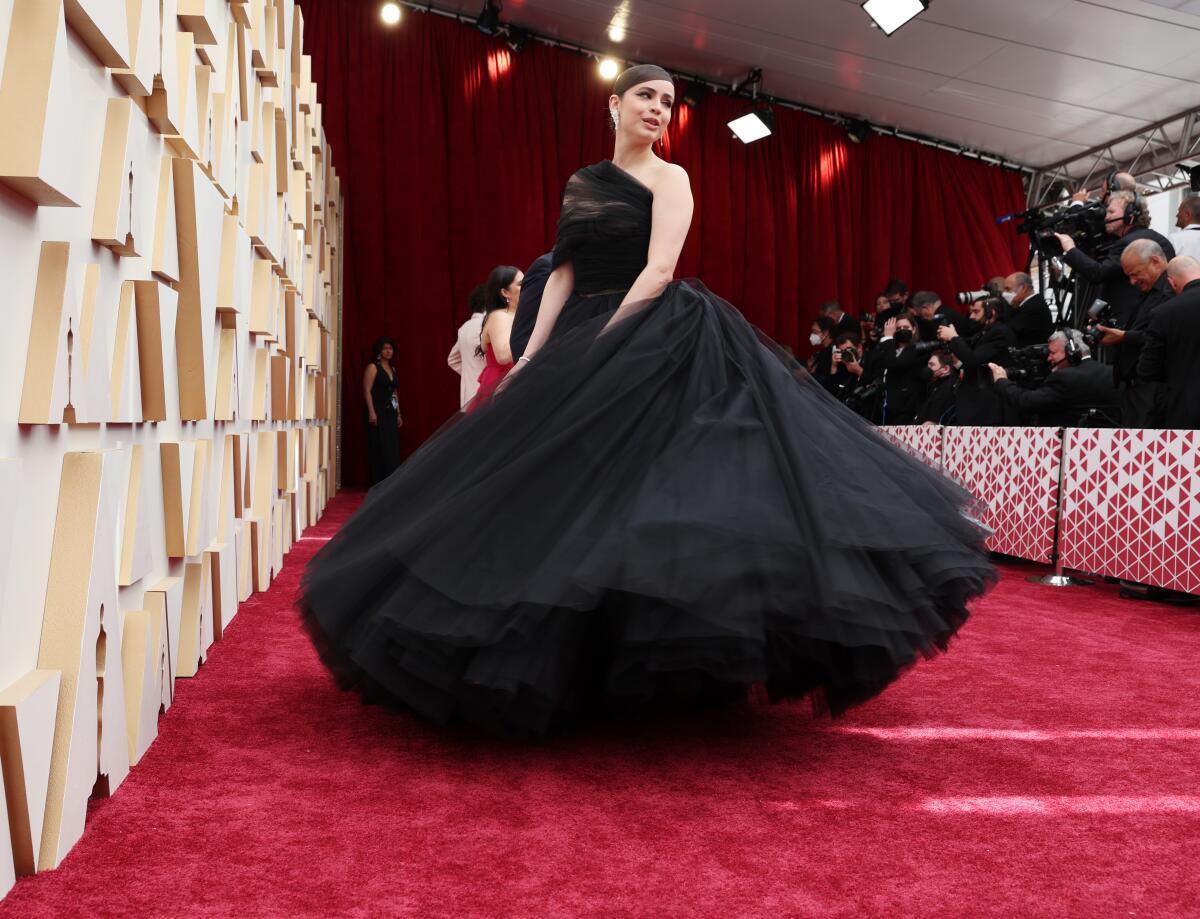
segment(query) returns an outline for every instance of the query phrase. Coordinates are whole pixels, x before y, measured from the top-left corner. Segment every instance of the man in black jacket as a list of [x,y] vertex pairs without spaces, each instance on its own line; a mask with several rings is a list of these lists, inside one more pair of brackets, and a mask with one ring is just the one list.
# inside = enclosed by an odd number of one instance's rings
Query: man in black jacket
[[1167,274],[1172,288],[1178,292],[1172,300],[1159,306],[1152,317],[1138,368],[1139,376],[1147,380],[1165,381],[1163,424],[1169,428],[1200,429],[1200,262],[1189,256],[1182,256],[1170,261]]
[[535,260],[524,274],[517,310],[510,335],[510,345],[514,363],[523,354],[534,329],[543,292],[552,270],[552,252],[548,252]]
[[835,326],[833,333],[833,337],[848,333],[853,334],[857,337],[861,335],[860,321],[843,311],[838,301],[832,300],[822,304],[819,311],[821,316],[826,316],[834,322]]
[[962,367],[962,381],[957,392],[957,424],[973,426],[990,426],[1018,423],[1016,410],[1001,400],[993,385],[987,365],[993,362],[1004,365],[1009,349],[1016,346],[1016,339],[1010,326],[998,320],[1004,304],[1002,300],[991,299],[971,305],[971,316],[983,330],[971,336],[961,336],[953,326],[944,326],[938,329],[938,339],[945,344]]
[[1149,228],[1150,218],[1149,212],[1141,198],[1135,192],[1119,191],[1110,195],[1107,206],[1105,224],[1106,233],[1114,239],[1098,261],[1077,248],[1073,239],[1065,234],[1055,234],[1064,251],[1064,261],[1089,282],[1100,285],[1100,297],[1112,305],[1118,327],[1126,327],[1136,311],[1141,294],[1128,281],[1121,267],[1120,258],[1125,248],[1136,239],[1150,239],[1159,244],[1169,260],[1175,256],[1174,248],[1167,238]]
[[1006,323],[1013,333],[1016,340],[1016,347],[1022,348],[1045,343],[1054,330],[1054,322],[1049,306],[1041,295],[1034,292],[1032,278],[1025,272],[1017,272],[1005,277],[1003,284],[1003,298],[1008,305],[1008,316]]
[[912,307],[917,323],[917,328],[922,341],[936,341],[938,328],[948,324],[953,326],[959,334],[965,334],[970,326],[966,317],[954,310],[944,308],[939,295],[931,291],[919,291],[912,297]]
[[[1117,414],[1117,395],[1110,369],[1091,358],[1089,349],[1078,330],[1054,333],[1050,338],[1048,360],[1053,371],[1041,386],[1032,390],[1021,389],[1008,379],[1005,368],[989,363],[997,390],[1003,399],[1016,406],[1028,422],[1044,426],[1078,426],[1085,415],[1094,410],[1105,421],[1115,421]],[[1079,357],[1078,363],[1072,364],[1067,355],[1068,334]]]
[[1122,426],[1130,428],[1157,427],[1161,422],[1158,382],[1138,379],[1137,367],[1154,311],[1175,295],[1169,283],[1166,257],[1160,246],[1151,239],[1138,239],[1127,245],[1121,257],[1122,267],[1132,286],[1142,294],[1136,311],[1126,328],[1097,326],[1097,330],[1102,334],[1101,344],[1118,346],[1115,353],[1114,379],[1120,393]]

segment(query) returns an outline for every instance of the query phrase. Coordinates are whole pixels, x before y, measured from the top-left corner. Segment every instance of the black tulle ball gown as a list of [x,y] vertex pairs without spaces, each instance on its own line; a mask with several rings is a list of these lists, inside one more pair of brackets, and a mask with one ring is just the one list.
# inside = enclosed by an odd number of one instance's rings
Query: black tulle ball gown
[[910,664],[945,647],[994,577],[964,491],[893,446],[837,402],[732,307],[694,280],[673,281],[659,297],[605,328],[647,260],[653,192],[607,160],[576,172],[566,188],[554,259],[573,264],[575,286],[549,341],[509,385],[469,414],[458,414],[382,484],[308,566],[302,586],[302,613],[325,661],[344,683],[440,722],[465,721],[508,734],[544,735],[590,711],[699,703],[761,683],[772,699],[811,696],[819,709],[836,713],[878,694]]

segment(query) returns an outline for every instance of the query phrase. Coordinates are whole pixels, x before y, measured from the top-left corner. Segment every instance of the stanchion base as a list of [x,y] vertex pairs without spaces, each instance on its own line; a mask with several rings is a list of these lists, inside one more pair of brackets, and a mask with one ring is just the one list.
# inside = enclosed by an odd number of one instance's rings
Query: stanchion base
[[1078,587],[1091,586],[1093,582],[1091,581],[1063,574],[1051,574],[1042,576],[1029,576],[1025,579],[1027,582],[1041,584],[1045,586],[1060,587]]

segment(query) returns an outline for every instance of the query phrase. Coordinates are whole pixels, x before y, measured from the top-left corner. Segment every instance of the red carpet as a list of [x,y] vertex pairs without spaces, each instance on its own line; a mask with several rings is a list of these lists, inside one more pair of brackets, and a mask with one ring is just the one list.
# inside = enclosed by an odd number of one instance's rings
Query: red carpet
[[756,705],[672,721],[593,725],[536,747],[439,729],[363,704],[333,688],[289,608],[304,563],[357,504],[357,496],[341,496],[289,556],[287,568],[269,591],[248,601],[195,680],[183,681],[156,743],[113,798],[96,808],[84,838],[58,871],[21,881],[0,907],[0,916],[707,916],[1169,917],[1200,914],[1200,613],[1118,600],[1110,586],[1060,591],[1023,583],[1029,569],[1010,567],[947,656],[919,667],[881,697],[838,723],[814,722],[805,707]]

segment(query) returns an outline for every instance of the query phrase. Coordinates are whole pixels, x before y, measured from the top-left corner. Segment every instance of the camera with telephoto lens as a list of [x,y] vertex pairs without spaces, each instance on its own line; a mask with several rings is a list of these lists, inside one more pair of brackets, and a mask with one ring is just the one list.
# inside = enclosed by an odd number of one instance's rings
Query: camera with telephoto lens
[[1088,310],[1088,320],[1089,326],[1082,334],[1082,340],[1093,351],[1099,347],[1104,333],[1100,332],[1097,326],[1114,327],[1116,316],[1113,308],[1108,302],[1101,299],[1096,299]]
[[980,290],[959,292],[956,295],[956,301],[961,305],[969,305],[987,299],[992,295],[990,291],[985,289]]
[[1063,254],[1062,246],[1055,234],[1061,233],[1071,237],[1078,248],[1089,254],[1096,254],[1113,242],[1107,233],[1105,223],[1106,205],[1099,201],[1090,201],[1080,205],[1076,205],[1044,212],[1028,211],[1016,230],[1031,235],[1039,253],[1045,257],[1057,257]]

